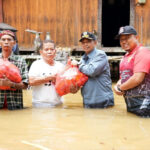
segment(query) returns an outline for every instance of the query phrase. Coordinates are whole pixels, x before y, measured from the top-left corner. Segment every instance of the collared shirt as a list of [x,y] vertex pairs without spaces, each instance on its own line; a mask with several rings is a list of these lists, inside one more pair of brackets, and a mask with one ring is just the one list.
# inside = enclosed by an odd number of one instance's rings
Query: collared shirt
[[85,74],[89,77],[88,81],[87,81],[81,90],[82,95],[83,97],[84,105],[85,107],[96,108],[101,108],[114,105],[114,99],[112,89],[112,85],[110,75],[110,70],[108,61],[105,52],[101,50],[99,50],[95,48],[93,51],[88,54],[89,55],[84,54],[80,62],[79,69],[79,70]]
[[[12,110],[17,109],[22,109],[23,107],[23,96],[22,91],[20,88],[18,91],[18,89],[14,91],[8,90],[0,90],[0,108],[3,108],[5,97],[6,95],[7,101],[7,105],[8,109]],[[27,65],[25,61],[22,57],[15,55],[11,54],[8,60],[19,68],[22,79],[22,82],[28,84],[28,72]],[[2,54],[0,54],[0,58],[2,58]]]
[[145,73],[145,77],[143,81],[137,86],[128,90],[124,91],[124,96],[127,107],[127,111],[134,113],[140,116],[150,117],[150,50],[146,48],[141,45],[138,45],[130,52],[125,55],[122,59],[120,63],[120,73],[121,83],[124,83],[131,78],[134,74],[135,73]]

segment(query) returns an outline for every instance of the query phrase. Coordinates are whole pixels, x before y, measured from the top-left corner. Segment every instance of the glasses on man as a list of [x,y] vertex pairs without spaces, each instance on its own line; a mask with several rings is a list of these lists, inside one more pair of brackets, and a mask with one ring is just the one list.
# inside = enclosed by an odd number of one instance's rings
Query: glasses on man
[[133,36],[131,35],[125,35],[120,37],[120,42],[127,41]]

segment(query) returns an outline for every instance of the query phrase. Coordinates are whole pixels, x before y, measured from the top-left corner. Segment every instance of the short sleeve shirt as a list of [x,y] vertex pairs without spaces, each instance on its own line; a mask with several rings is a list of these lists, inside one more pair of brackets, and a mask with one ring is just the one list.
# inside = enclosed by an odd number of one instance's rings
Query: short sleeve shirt
[[[56,92],[54,83],[51,82],[51,81],[47,82],[47,83],[35,86],[32,86],[32,99],[33,105],[36,104],[40,105],[38,106],[45,104],[53,106],[53,105],[57,105],[61,103],[61,98]],[[40,60],[36,60],[38,61],[33,62],[29,71],[29,77],[42,77],[50,75],[57,74],[58,72],[63,70],[64,66],[64,65],[58,62],[54,62],[56,63],[52,66],[51,66],[48,64],[42,59]]]
[[[129,92],[130,91],[133,91],[129,94],[133,93],[137,94],[138,92],[140,95],[139,91],[140,91],[142,95],[142,93],[149,93],[150,95],[150,50],[144,47],[141,46],[143,45],[139,45],[131,52],[126,54],[121,61],[120,66],[120,74],[121,82],[123,83],[127,81],[134,73],[142,72],[146,73],[146,75],[144,81],[138,86],[130,90],[126,90]],[[134,91],[136,92],[133,92]]]

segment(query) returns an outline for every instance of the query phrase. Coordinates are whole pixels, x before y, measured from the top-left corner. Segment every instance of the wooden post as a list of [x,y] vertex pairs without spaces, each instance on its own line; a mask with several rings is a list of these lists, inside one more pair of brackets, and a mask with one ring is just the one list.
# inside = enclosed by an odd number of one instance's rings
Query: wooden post
[[98,35],[98,48],[102,46],[101,43],[102,45],[102,0],[98,0],[98,27],[97,31]]
[[130,25],[135,26],[135,0],[130,0]]
[[3,22],[3,15],[2,2],[4,0],[0,0],[0,23]]

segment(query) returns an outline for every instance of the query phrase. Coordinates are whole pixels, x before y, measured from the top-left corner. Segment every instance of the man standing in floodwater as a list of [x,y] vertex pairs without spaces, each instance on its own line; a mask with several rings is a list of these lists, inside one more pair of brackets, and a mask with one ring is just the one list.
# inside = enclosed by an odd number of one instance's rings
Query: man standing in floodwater
[[[83,32],[81,35],[81,39],[79,40],[81,43],[81,45],[85,53],[81,59],[81,60],[79,63],[79,69],[80,71],[88,76],[88,80],[85,84],[81,89],[81,93],[83,98],[83,103],[85,108],[105,108],[109,106],[113,106],[114,104],[114,98],[112,90],[112,84],[110,74],[110,70],[108,61],[105,52],[96,48],[97,41],[95,36],[93,33],[87,32]],[[74,93],[76,92],[75,90]]]
[[137,33],[135,29],[131,26],[125,26],[120,28],[119,33],[116,38],[119,38],[121,47],[127,52],[121,61],[120,66],[120,80],[119,80],[114,88],[116,94],[121,95],[123,95],[127,106],[127,111],[143,117],[150,117],[150,50],[144,47],[139,43]]
[[12,88],[9,90],[0,90],[0,109],[4,108],[8,108],[10,110],[23,109],[23,92],[22,90],[27,88],[28,86],[28,74],[27,65],[24,59],[21,57],[13,54],[12,49],[15,43],[15,37],[14,33],[9,30],[5,30],[0,33],[0,44],[2,48],[2,52],[0,55],[0,59],[7,60],[16,66],[17,66],[20,72],[22,79],[23,80],[19,83],[15,83],[11,81],[5,76],[5,78],[0,79],[0,86],[7,86]]
[[54,60],[56,53],[55,45],[53,41],[49,40],[46,40],[42,42],[40,53],[43,59],[37,60],[32,64],[30,69],[29,72],[29,83],[32,87],[32,101],[33,107],[54,107],[54,106],[62,104],[62,98],[56,93],[55,86],[56,74],[64,68],[64,65]]

